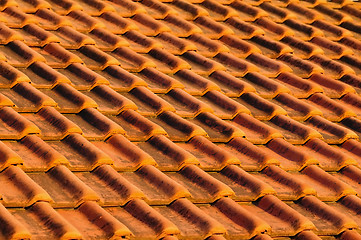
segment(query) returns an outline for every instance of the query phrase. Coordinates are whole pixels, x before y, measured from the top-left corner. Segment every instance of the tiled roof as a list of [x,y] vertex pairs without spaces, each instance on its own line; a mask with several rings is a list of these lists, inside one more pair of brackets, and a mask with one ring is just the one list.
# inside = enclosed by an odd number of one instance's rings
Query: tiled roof
[[0,239],[161,239],[165,240],[186,239],[230,240],[241,239],[264,240],[361,240],[361,59],[361,2],[349,0],[38,0],[2,0],[0,7]]

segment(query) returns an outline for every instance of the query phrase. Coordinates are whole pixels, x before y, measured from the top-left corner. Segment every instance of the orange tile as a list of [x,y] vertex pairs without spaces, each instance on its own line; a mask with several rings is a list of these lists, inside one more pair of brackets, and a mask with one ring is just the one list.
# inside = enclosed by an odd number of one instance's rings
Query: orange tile
[[[182,38],[174,36],[174,35],[168,32],[163,32],[156,37],[154,42],[158,44],[159,45],[163,45],[164,50],[174,55],[181,55],[186,52],[189,51],[197,50],[197,47],[192,42]],[[157,46],[153,47],[154,48]]]
[[97,28],[92,30],[89,34],[90,38],[86,38],[88,39],[92,39],[92,43],[94,42],[96,48],[97,48],[103,51],[112,51],[119,47],[128,46],[126,47],[130,46],[129,42],[119,36],[114,34],[107,30],[102,28]]
[[67,49],[78,49],[83,46],[86,45],[91,44],[95,44],[95,41],[86,35],[75,30],[71,27],[67,26],[63,26],[52,32],[58,39],[58,43],[59,41],[61,46]]

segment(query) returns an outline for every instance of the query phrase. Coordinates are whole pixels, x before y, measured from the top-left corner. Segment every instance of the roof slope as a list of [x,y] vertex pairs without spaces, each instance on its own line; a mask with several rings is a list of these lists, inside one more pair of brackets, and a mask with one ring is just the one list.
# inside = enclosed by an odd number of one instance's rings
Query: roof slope
[[179,239],[315,240],[361,240],[361,168],[361,75],[361,3],[348,0],[187,0],[110,0],[3,0],[0,4],[0,239]]

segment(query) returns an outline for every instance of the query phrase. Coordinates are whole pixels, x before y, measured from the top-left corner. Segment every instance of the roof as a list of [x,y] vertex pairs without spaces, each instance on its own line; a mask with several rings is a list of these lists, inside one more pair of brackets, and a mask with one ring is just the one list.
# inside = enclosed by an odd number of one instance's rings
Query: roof
[[0,239],[176,239],[329,240],[361,240],[361,143],[359,138],[361,133],[361,2],[347,0],[99,0],[5,0],[0,2]]

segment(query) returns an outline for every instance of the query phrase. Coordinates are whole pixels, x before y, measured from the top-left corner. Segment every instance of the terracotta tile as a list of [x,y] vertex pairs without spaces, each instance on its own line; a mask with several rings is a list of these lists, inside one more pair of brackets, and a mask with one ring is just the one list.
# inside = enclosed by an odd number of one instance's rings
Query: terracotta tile
[[108,30],[114,34],[123,34],[128,31],[135,30],[139,30],[139,27],[133,22],[128,18],[124,18],[113,12],[106,12],[102,14],[99,17],[95,18],[101,25],[98,26],[92,29],[92,30],[100,28],[104,28]]
[[269,154],[265,150],[264,152],[265,147],[258,147],[252,144],[248,141],[243,138],[237,137],[226,144],[218,143],[217,146],[221,148],[238,157],[241,162],[242,169],[249,171],[258,171],[262,170],[265,166],[276,164],[280,164],[278,160]]
[[341,12],[328,6],[328,5],[324,3],[316,6],[315,9],[316,10],[321,13],[322,13],[323,17],[325,20],[326,21],[336,25],[339,25],[344,22],[352,20],[352,18]]
[[157,118],[149,118],[149,119],[163,128],[168,134],[170,141],[189,141],[192,137],[200,135],[201,136],[208,136],[207,132],[200,126],[197,124],[200,122],[189,121],[180,117],[174,113],[169,111],[162,112]]
[[79,179],[87,184],[91,189],[95,191],[100,198],[100,203],[103,207],[106,206],[123,206],[133,199],[144,199],[145,197],[142,191],[133,185],[124,178],[119,174],[109,165],[102,165],[95,169],[92,173],[86,172],[82,172],[74,173]]
[[20,167],[27,172],[41,171],[43,172],[48,170],[53,167],[61,164],[65,165],[69,165],[68,161],[65,157],[55,150],[45,142],[38,137],[33,135],[28,135],[18,142],[12,141],[8,141],[4,142],[6,146],[12,149],[14,152],[2,150],[6,152],[7,156],[4,160],[8,163],[14,162],[12,164],[21,163]]
[[332,40],[337,41],[344,37],[351,36],[352,36],[352,33],[345,29],[341,27],[333,25],[323,20],[317,20],[311,24],[313,26],[325,32],[325,36],[329,39]]
[[51,141],[47,143],[58,152],[64,156],[68,160],[70,164],[69,169],[73,171],[90,171],[103,164],[112,164],[113,162],[111,158],[105,153],[103,151],[92,144],[79,134],[71,134],[61,141]]
[[101,113],[106,114],[116,115],[125,110],[132,109],[137,111],[137,107],[134,102],[124,97],[120,94],[115,91],[108,86],[104,85],[99,85],[92,89],[91,91],[87,92],[83,92],[85,95],[96,101],[98,105],[98,109]]
[[1,171],[12,165],[17,165],[22,166],[20,165],[24,164],[24,160],[15,152],[14,153],[14,149],[9,148],[5,141],[0,143],[0,152],[1,152],[3,157],[1,159],[0,163],[0,167]]
[[319,93],[315,93],[305,101],[308,103],[316,107],[322,111],[325,118],[330,121],[338,122],[347,117],[349,117],[356,116],[355,112],[354,112],[349,108],[340,102],[335,101],[323,94]]
[[66,0],[62,1],[56,0],[49,0],[51,3],[52,10],[58,14],[62,15],[66,15],[73,10],[81,10],[82,8],[79,4],[71,0]]
[[150,50],[148,54],[146,55],[145,56],[155,63],[157,70],[161,71],[162,73],[169,74],[173,74],[183,69],[189,69],[192,67],[186,61],[177,56],[175,56],[165,50],[159,48],[155,48],[151,50]]
[[270,1],[265,1],[259,5],[260,8],[264,10],[268,14],[267,17],[269,17],[272,21],[277,23],[281,23],[288,19],[292,19],[296,18],[296,16],[288,10],[286,8],[282,8],[273,4],[270,3]]
[[232,119],[237,115],[243,113],[247,114],[251,114],[250,110],[241,104],[233,100],[228,98],[218,91],[213,90],[208,92],[201,98],[200,98],[203,102],[211,107],[210,111],[208,112],[213,112],[214,110],[214,114],[218,117],[222,119]]
[[1,61],[0,64],[0,87],[3,88],[11,88],[17,84],[23,82],[29,82],[31,81],[28,76],[23,73],[16,68],[3,61]]
[[[155,37],[153,42],[163,46],[163,49],[169,53],[175,55],[181,55],[186,52],[189,51],[193,51],[197,50],[197,47],[192,42],[182,38],[180,38],[168,32],[164,32]],[[156,47],[151,47],[154,48]]]
[[216,71],[210,75],[209,78],[210,80],[220,86],[222,93],[229,97],[238,97],[241,95],[246,92],[256,92],[256,89],[249,83],[240,78],[237,78],[228,73],[224,71]]
[[201,209],[194,205],[187,199],[179,199],[171,204],[168,208],[156,209],[161,212],[161,214],[171,218],[176,225],[180,231],[180,236],[184,238],[190,238],[194,237],[199,236],[203,239],[210,236],[214,234],[223,234],[227,231],[219,222],[203,212]]
[[104,12],[112,11],[116,11],[115,10],[112,5],[109,4],[105,2],[103,2],[99,0],[90,0],[86,1],[78,1],[78,3],[82,8],[83,11],[91,16],[97,16]]
[[252,22],[261,17],[268,16],[268,15],[266,12],[259,8],[243,3],[242,1],[236,0],[237,1],[233,1],[229,6],[233,8],[233,9],[237,11],[238,17],[240,17],[243,21]]
[[322,116],[323,112],[316,107],[315,107],[299,99],[298,99],[287,93],[281,93],[271,101],[273,102],[280,106],[285,110],[286,110],[289,116],[293,119],[299,121],[304,121],[313,116],[320,115]]
[[45,94],[35,88],[30,84],[26,82],[23,82],[16,85],[11,89],[1,89],[0,92],[3,96],[1,100],[3,106],[14,106],[14,109],[19,112],[37,112],[43,107],[47,106],[56,107],[57,103],[51,98]]
[[225,35],[219,39],[222,43],[227,45],[227,46],[232,53],[234,55],[238,57],[246,57],[253,53],[261,53],[261,51],[258,47],[251,43],[245,40],[243,40],[234,35]]
[[133,22],[134,23],[138,26],[139,30],[139,32],[147,36],[155,36],[163,32],[170,32],[171,30],[168,26],[161,22],[154,19],[149,15],[142,13],[137,13],[131,18]]
[[167,205],[179,198],[191,196],[188,190],[182,185],[175,180],[170,177],[153,166],[149,165],[145,165],[139,169],[135,172],[123,172],[119,174],[126,179],[135,186],[139,188],[146,196],[145,201],[152,205]]
[[3,44],[7,44],[12,41],[17,40],[23,41],[24,39],[24,37],[16,30],[12,29],[8,27],[7,27],[5,23],[1,23],[0,26],[0,43]]
[[[282,25],[276,23],[270,20],[266,17],[261,17],[263,18],[260,18],[255,21],[255,24],[264,30],[265,32],[266,39],[278,41],[283,38],[288,36],[292,36],[294,35],[293,31],[286,27]],[[261,47],[261,44],[257,44],[260,45]]]
[[250,23],[241,20],[241,18],[237,17],[231,17],[224,22],[228,28],[228,29],[233,32],[228,32],[222,36],[218,37],[223,37],[229,35],[234,35],[234,34],[240,38],[241,39],[251,39],[252,37],[262,35],[266,33],[259,27]]
[[[196,33],[191,35],[186,39],[188,40],[194,44],[195,44],[196,50],[202,55],[206,57],[213,57],[219,53],[222,52],[230,52],[230,51],[226,46],[219,42],[218,41],[209,39],[205,37],[201,34]],[[225,37],[229,35],[224,36]]]
[[[335,207],[337,211],[340,211],[346,215],[346,217],[352,218],[358,225],[359,223],[359,212],[358,210],[360,205],[360,201],[359,197],[352,195],[351,195],[343,198],[339,203],[339,204],[332,206]],[[344,231],[347,232],[347,231],[348,230]],[[343,235],[342,233],[341,237]]]
[[[199,16],[193,21],[202,31],[205,36],[212,39],[218,39],[223,36],[229,34],[233,34],[234,32],[231,28],[225,25],[219,23],[207,16]],[[228,22],[229,18],[228,20],[225,22]]]
[[49,43],[43,48],[38,50],[42,55],[45,59],[46,64],[53,68],[64,68],[68,66],[73,63],[83,63],[82,59],[73,53],[67,50],[61,46],[57,43]]
[[337,173],[333,174],[336,177],[350,186],[359,194],[360,190],[361,190],[359,182],[360,176],[360,169],[356,166],[358,165],[351,165],[344,167],[342,170]]
[[133,16],[138,13],[145,13],[146,11],[142,6],[141,4],[128,0],[112,0],[108,2],[114,7],[117,13],[118,14],[122,17],[129,17]]
[[267,166],[262,172],[262,174],[255,173],[251,176],[258,179],[258,181],[262,181],[270,185],[275,193],[276,193],[278,198],[284,201],[291,200],[295,201],[305,196],[310,195],[316,195],[316,191],[310,184],[291,173],[289,173],[276,166]]
[[2,57],[1,55],[0,57],[1,59],[8,62],[8,63],[14,67],[26,67],[30,66],[33,62],[40,61],[44,62],[46,61],[44,57],[36,51],[28,46],[24,43],[18,40],[14,40],[6,45],[1,46]]
[[357,140],[353,139],[350,139],[346,141],[341,145],[340,144],[341,149],[347,154],[349,155],[360,164],[359,153],[361,146],[359,142]]
[[[215,71],[220,70],[226,70],[225,66],[224,66],[220,63],[212,59],[207,58],[199,54],[195,51],[190,51],[185,53],[180,57],[184,60],[191,66],[192,72],[196,73],[196,74],[208,76],[209,75]],[[221,53],[216,56],[216,59],[222,62],[222,64],[225,60],[225,58],[220,58]]]
[[265,144],[271,140],[275,138],[283,138],[283,136],[280,132],[273,128],[256,119],[249,115],[244,113],[240,113],[233,119],[231,123],[243,131],[247,140],[254,144]]
[[[65,76],[49,66],[46,63],[42,62],[35,62],[32,64],[27,68],[22,68],[18,69],[22,72],[21,74],[18,78],[15,74],[12,78],[16,76],[17,82],[29,82],[27,79],[31,80],[31,83],[36,89],[45,88],[49,89],[52,88],[56,85],[62,83],[66,83],[71,84],[71,81]],[[23,73],[27,76],[24,80],[22,77],[22,73]],[[9,78],[11,80],[11,75],[10,74]]]
[[175,14],[170,14],[162,20],[159,21],[162,23],[170,29],[170,33],[176,37],[180,37],[185,38],[193,34],[202,34],[202,32],[201,28],[196,25],[195,23],[188,21],[185,20],[179,17]]
[[165,239],[169,238],[168,236],[176,235],[180,234],[178,228],[169,220],[164,216],[160,214],[157,210],[151,207],[145,203],[141,200],[133,200],[127,204],[124,209],[118,208],[107,208],[106,210],[110,213],[121,222],[123,223],[131,230],[135,237],[142,238],[151,238],[155,237]]
[[198,5],[194,4],[193,4],[190,2],[182,0],[178,0],[176,1],[170,2],[170,6],[176,10],[185,20],[193,20],[201,16],[209,16],[209,13],[203,8]]
[[23,12],[17,7],[13,6],[8,6],[10,7],[6,7],[2,12],[1,16],[5,19],[6,19],[6,25],[11,28],[21,28],[27,24],[32,23],[37,23],[37,20],[33,17],[30,16],[32,15],[28,15]]
[[281,73],[275,80],[290,89],[290,94],[297,98],[307,98],[316,92],[323,92],[323,88],[317,84],[314,83],[302,78],[290,73]]
[[87,35],[91,37],[86,39],[92,39],[95,45],[95,47],[103,51],[112,51],[119,47],[123,47],[124,46],[129,47],[129,42],[117,35],[116,35],[105,29],[99,28],[95,28],[97,29],[94,29]]
[[291,207],[298,211],[312,221],[315,225],[317,229],[312,230],[319,235],[334,235],[338,234],[342,232],[348,228],[353,228],[357,225],[354,221],[333,207],[326,204],[322,202],[317,198],[313,196],[306,196],[297,204],[292,204]]
[[[146,68],[151,67],[157,67],[157,65],[150,59],[131,50],[131,49],[125,47],[121,47],[114,50],[114,51],[110,53],[110,56],[114,57],[120,64],[121,67],[130,72],[139,72]],[[111,64],[114,65],[116,64]]]
[[319,139],[312,139],[307,142],[301,150],[311,151],[307,154],[313,155],[319,162],[321,168],[326,171],[338,171],[346,166],[353,165],[357,164],[356,160],[349,154],[347,152],[336,146],[331,146]]
[[284,25],[292,29],[295,37],[300,39],[304,41],[307,41],[317,36],[324,36],[324,33],[320,30],[315,27],[297,21],[293,19],[288,19],[284,21]]
[[23,117],[19,114],[13,109],[9,107],[4,107],[0,109],[0,120],[1,118],[0,127],[0,135],[2,139],[12,139],[17,140],[22,138],[28,135],[29,134],[40,134],[40,129],[30,121]]
[[314,63],[315,63],[323,68],[325,74],[333,78],[338,79],[342,78],[344,75],[349,74],[354,74],[355,72],[354,70],[346,65],[336,61],[330,59],[322,55],[315,55],[310,58],[310,60]]
[[[21,36],[21,39],[17,39],[19,40],[23,40],[23,41],[27,46],[31,46],[42,47],[49,43],[54,42],[59,42],[59,38],[51,32],[45,30],[38,26],[34,24],[27,24],[29,25],[25,25],[22,29],[17,30],[17,34]],[[15,40],[16,36],[10,37]]]
[[294,238],[297,240],[321,240],[321,238],[316,235],[313,231],[305,230],[307,231],[302,231],[301,233],[297,234],[298,235]]
[[138,110],[141,115],[146,116],[150,116],[154,117],[164,112],[169,111],[175,112],[175,108],[170,104],[169,103],[150,91],[150,90],[144,87],[137,87],[133,89],[128,93],[122,93],[123,96],[129,99],[135,103],[138,107]]
[[277,139],[274,139],[269,142],[263,150],[267,154],[274,158],[278,160],[280,165],[282,169],[286,170],[295,171],[299,171],[305,167],[311,165],[320,163],[315,157],[299,148],[280,138]]
[[236,11],[233,9],[220,3],[213,0],[206,0],[199,4],[207,10],[213,20],[222,22],[231,17],[236,16],[238,15]]
[[211,113],[207,112],[203,112],[205,113],[201,113],[195,118],[189,121],[199,126],[204,129],[207,133],[209,138],[212,142],[227,142],[231,140],[236,137],[243,137],[245,136],[243,131],[237,127],[231,124],[230,122],[224,121]]
[[316,11],[303,6],[302,5],[295,2],[293,2],[288,5],[287,4],[287,9],[291,11],[296,15],[297,15],[297,19],[304,23],[309,24],[313,23],[316,20],[323,19],[322,15],[321,15]]
[[[38,202],[27,209],[19,208],[15,208],[10,211],[12,215],[16,218],[20,227],[25,226],[28,230],[25,231],[33,237],[38,238],[45,238],[49,237],[54,238],[63,238],[68,239],[75,238],[81,238],[82,236],[77,229],[73,226],[58,213],[53,209],[49,203],[43,202]],[[25,237],[20,235],[20,238]],[[14,237],[16,238],[16,234]]]
[[318,84],[324,89],[325,93],[325,95],[329,97],[330,98],[340,98],[344,95],[351,93],[355,93],[356,92],[354,88],[349,85],[337,80],[331,78],[321,74],[314,74],[308,79]]
[[110,157],[113,161],[113,166],[116,170],[121,171],[134,171],[142,166],[147,165],[157,165],[157,163],[147,152],[142,150],[136,143],[131,142],[126,138],[120,134],[116,134],[111,137],[105,142],[100,142],[98,141],[92,142],[98,149],[102,151]]
[[77,31],[86,33],[91,31],[96,28],[104,28],[105,26],[106,25],[99,20],[90,16],[84,12],[79,10],[72,10],[67,14],[66,19],[67,20],[73,23],[72,24],[72,25]]
[[124,92],[128,92],[134,88],[138,86],[147,86],[147,83],[143,80],[135,75],[131,73],[130,73],[119,66],[115,65],[111,65],[106,68],[102,71],[93,71],[96,73],[105,78],[110,83],[110,87],[116,91]]
[[287,112],[279,106],[261,97],[254,93],[243,93],[239,98],[235,99],[235,100],[243,105],[249,109],[254,117],[259,120],[269,120],[275,116],[278,115],[287,115]]
[[1,173],[0,176],[2,183],[3,187],[0,192],[1,196],[1,200],[2,204],[6,207],[26,207],[31,205],[38,201],[53,202],[53,200],[45,190],[35,182],[25,173],[19,167],[15,166],[10,166]]
[[52,32],[57,38],[60,43],[61,46],[67,49],[78,49],[83,46],[86,45],[90,44],[94,45],[95,41],[84,34],[77,31],[71,27],[67,26],[63,26]]
[[173,106],[176,110],[176,112],[175,113],[181,117],[188,118],[193,118],[197,116],[199,114],[203,112],[213,112],[213,110],[211,106],[200,99],[194,97],[189,94],[181,89],[173,89],[166,94],[159,96]]
[[[255,201],[260,198],[268,194],[276,194],[276,192],[269,184],[269,182],[263,181],[262,178],[246,172],[240,167],[235,165],[229,165],[223,169],[220,173],[208,173],[213,177],[222,182],[228,185],[235,193],[235,195],[231,197],[236,201],[240,201],[244,202],[251,201]],[[222,198],[214,204],[217,206],[219,201],[228,201],[226,200],[222,200],[226,198]]]
[[204,137],[200,136],[194,136],[189,142],[185,143],[177,143],[177,145],[190,153],[197,158],[197,161],[199,161],[200,165],[199,167],[206,171],[218,171],[222,169],[226,166],[232,164],[240,164],[240,160],[236,156],[222,148],[220,148],[215,144],[208,140]]
[[70,52],[79,57],[85,65],[88,68],[92,70],[102,70],[111,65],[120,65],[120,62],[115,58],[109,54],[102,51],[94,46],[90,45],[86,45],[76,50],[70,50]]
[[87,201],[99,201],[100,199],[97,193],[92,189],[88,186],[66,167],[62,165],[60,165],[53,168],[46,173],[28,173],[28,177],[41,186],[50,196],[53,200],[52,205],[57,208],[68,208],[77,207]]
[[320,73],[324,73],[325,71],[323,68],[312,62],[304,60],[295,56],[291,54],[285,54],[278,57],[278,60],[282,61],[283,63],[288,65],[292,70],[293,74],[297,75],[299,77],[305,78],[309,78],[311,75]]
[[304,230],[315,229],[315,225],[308,219],[295,210],[293,209],[273,195],[266,195],[258,201],[255,205],[251,205],[247,203],[240,205],[248,211],[252,212],[256,216],[262,219],[271,226],[271,231],[268,233],[273,237],[284,235],[287,231],[287,235],[291,235],[293,236],[300,232]]
[[144,83],[148,84],[148,88],[154,93],[167,93],[173,89],[176,89],[181,88],[181,89],[185,88],[183,84],[179,81],[177,80],[175,75],[169,75],[165,74],[154,68],[145,68],[140,72],[135,74],[140,80],[144,80]]
[[[67,18],[63,17],[56,13],[48,9],[39,9],[33,16],[35,17],[34,18],[41,27],[46,30],[57,30],[59,27],[64,26],[72,26],[72,23]],[[73,4],[72,8],[71,6],[71,11],[77,9],[75,4]]]
[[293,36],[286,36],[288,37],[284,37],[281,41],[286,44],[290,46],[292,49],[294,54],[298,57],[302,59],[307,59],[315,55],[324,53],[323,50],[316,45],[312,44],[313,43],[303,41]]
[[56,108],[60,113],[77,113],[86,108],[92,107],[96,107],[98,106],[95,101],[86,96],[75,89],[68,84],[64,83],[61,83],[52,89],[41,89],[40,91],[45,94],[52,97],[57,104],[58,104]]
[[[249,239],[263,232],[270,230],[270,226],[261,219],[253,215],[248,211],[238,204],[228,198],[223,198],[218,200],[214,206],[209,206],[205,205],[200,207],[203,211],[216,220],[221,223],[227,229],[227,233],[224,237],[228,239]],[[224,238],[220,235],[214,235],[208,239],[219,240]],[[221,238],[216,238],[219,236]]]
[[79,127],[62,115],[55,109],[51,107],[43,107],[38,113],[34,114],[22,114],[22,116],[34,123],[39,128],[41,132],[39,136],[44,140],[60,140],[72,133],[82,133],[82,131]]
[[353,230],[348,230],[344,231],[341,235],[340,239],[343,240],[349,240],[353,239],[357,240],[361,239],[361,236],[357,231]]
[[326,56],[332,59],[338,59],[344,56],[345,55],[352,55],[353,53],[353,51],[351,49],[340,44],[332,41],[324,37],[316,37],[309,41],[319,46],[324,52]]
[[360,60],[357,57],[349,55],[348,55],[341,57],[339,61],[338,59],[338,62],[351,68],[356,74],[360,74],[361,73],[361,69],[359,65],[360,64]]
[[358,137],[356,133],[351,130],[346,128],[341,125],[333,123],[323,118],[318,116],[314,116],[309,119],[306,123],[306,125],[311,127],[319,132],[323,137],[325,141],[329,144],[340,144],[349,139],[358,139]]
[[59,69],[58,72],[61,73],[64,78],[64,75],[67,79],[71,79],[71,84],[75,89],[80,90],[89,90],[99,85],[109,85],[109,83],[105,78],[94,72],[82,64],[78,63],[72,63],[67,67],[63,69]]
[[[78,208],[76,210],[72,209],[60,209],[56,211],[69,222],[81,233],[84,238],[90,238],[95,236],[99,238],[126,238],[132,235],[131,231],[122,223],[120,222],[108,212],[102,208],[96,203],[92,201],[87,201]],[[91,229],[93,231],[88,231]]]
[[155,19],[163,19],[170,14],[177,14],[177,11],[165,4],[160,1],[154,0],[143,0],[144,1],[141,1],[142,6],[143,6],[149,15]]
[[[262,51],[263,55],[273,59],[278,57],[283,54],[288,53],[292,53],[293,49],[283,43],[279,41],[275,41],[265,36],[256,36],[250,39],[250,43],[257,46]],[[253,54],[257,55],[257,52]]]
[[253,240],[271,240],[272,239],[269,235],[265,234],[261,234],[256,236],[255,236]]
[[7,1],[3,3],[1,3],[0,7],[1,11],[2,11],[8,7],[14,6],[17,7],[18,5],[16,1],[14,0],[9,0],[11,1]]
[[340,78],[339,80],[351,86],[355,89],[357,93],[360,93],[361,91],[359,83],[360,83],[361,79],[360,77],[355,74],[347,74]]
[[271,59],[261,54],[257,53],[253,53],[247,57],[246,60],[251,63],[258,67],[259,70],[260,68],[260,73],[265,76],[268,77],[277,77],[280,73],[285,72],[292,72],[292,69],[283,63],[279,61]]
[[269,121],[264,123],[280,131],[283,136],[284,136],[286,140],[292,144],[302,144],[309,140],[309,139],[316,138],[322,138],[322,135],[318,132],[312,128],[294,120],[284,115],[277,115]]
[[219,74],[220,75],[227,75],[227,73],[220,71],[216,71],[211,74],[211,76],[215,76],[213,78],[209,79],[205,77],[201,76],[190,70],[184,69],[185,70],[181,70],[174,75],[173,76],[173,77],[186,87],[183,89],[188,93],[192,95],[203,95],[207,92],[213,90],[221,91],[220,90],[222,89],[218,86],[219,82],[220,81],[213,81],[214,78],[217,79]]

